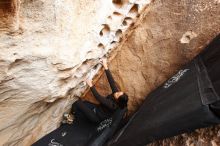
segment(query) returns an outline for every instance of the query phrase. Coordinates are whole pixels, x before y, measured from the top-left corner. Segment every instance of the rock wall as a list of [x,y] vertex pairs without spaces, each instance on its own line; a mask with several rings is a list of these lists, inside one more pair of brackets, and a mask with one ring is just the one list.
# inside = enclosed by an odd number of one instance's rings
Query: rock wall
[[[129,36],[124,38],[120,46],[112,55],[112,57],[117,56],[110,62],[110,68],[118,84],[124,92],[125,91],[129,96],[129,108],[132,113],[140,105],[147,95],[149,93],[170,77],[181,68],[181,66],[189,61],[203,49],[209,42],[213,38],[220,32],[220,4],[218,1],[200,0],[182,0],[178,1],[172,0],[155,0],[142,14],[140,19],[135,26],[131,28],[131,32]],[[190,146],[215,146],[220,145],[220,126],[210,128],[201,130],[197,130],[193,133],[189,134],[185,134],[169,139],[151,144],[152,146],[157,145],[164,145],[181,146],[185,145]],[[110,91],[105,75],[103,74],[96,84],[97,89],[104,95],[107,95]],[[85,97],[95,100],[89,92]]]
[[98,65],[99,59],[108,54],[119,44],[123,35],[134,23],[139,15],[150,1],[148,0],[110,0],[106,1],[100,0],[93,1],[89,0],[25,0],[0,0],[0,7],[0,83],[0,145],[7,146],[28,146],[43,136],[59,126],[63,113],[69,109],[71,104],[84,92],[87,87],[84,82],[85,78],[91,78],[100,70],[100,65]]
[[[129,108],[131,112],[139,105],[147,94],[168,78],[183,64],[189,60],[201,50],[206,42],[219,32],[219,1],[215,0],[211,1],[206,0],[198,1],[182,0],[177,2],[173,0],[156,0],[152,2],[145,0],[98,0],[94,1],[88,0],[82,0],[78,1],[70,0],[0,0],[0,64],[1,68],[0,73],[0,145],[7,146],[27,146],[54,129],[58,126],[62,118],[62,114],[69,109],[71,104],[85,91],[87,87],[84,82],[85,78],[92,78],[100,70],[99,59],[105,55],[112,59],[115,57],[110,66],[121,88],[128,93],[130,97]],[[108,90],[103,76],[98,83],[99,90],[104,93]],[[216,130],[207,130],[210,135],[213,145],[216,143],[213,136],[219,129],[215,128]],[[190,145],[196,139],[187,140],[193,136],[187,135],[183,142],[187,141]],[[86,99],[94,101],[88,94]],[[201,131],[199,131],[197,136],[201,136]],[[168,140],[170,143],[176,140]]]

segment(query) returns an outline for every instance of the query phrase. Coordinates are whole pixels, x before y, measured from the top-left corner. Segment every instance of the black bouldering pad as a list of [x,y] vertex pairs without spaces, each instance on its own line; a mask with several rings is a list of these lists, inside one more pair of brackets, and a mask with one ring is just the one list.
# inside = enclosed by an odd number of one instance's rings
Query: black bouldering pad
[[[61,126],[55,130],[45,136],[33,144],[32,146],[55,146],[53,145],[60,146],[84,146],[88,140],[90,138],[95,134],[97,125],[89,121],[85,116],[77,107],[74,103],[72,107],[73,107],[75,111],[75,119],[73,123],[74,124],[61,124]],[[96,106],[88,102],[85,104],[91,109],[92,109]]]
[[219,97],[220,89],[220,35],[218,35],[205,49],[204,51],[194,58],[191,62],[186,65],[167,81],[154,91],[147,96],[143,104],[131,118],[121,131],[118,132],[108,143],[109,146],[143,146],[157,140],[174,136],[183,133],[192,131],[196,129],[211,126],[220,123],[220,95]]
[[97,125],[92,124],[88,121],[78,121],[71,124],[64,124],[60,126],[60,127],[44,137],[32,145],[33,146],[54,146],[52,145],[61,146],[81,146],[85,145],[89,138],[91,138],[93,134],[95,134]]
[[[126,108],[124,109],[118,109],[114,112],[112,116],[104,120],[100,123],[99,124],[93,123],[87,119],[85,115],[78,109],[75,109],[75,115],[76,119],[74,120],[73,124],[63,124],[57,129],[53,131],[36,142],[31,146],[102,146],[111,137],[123,121],[123,117],[127,110]],[[87,107],[92,108],[96,106],[96,105],[87,102]]]

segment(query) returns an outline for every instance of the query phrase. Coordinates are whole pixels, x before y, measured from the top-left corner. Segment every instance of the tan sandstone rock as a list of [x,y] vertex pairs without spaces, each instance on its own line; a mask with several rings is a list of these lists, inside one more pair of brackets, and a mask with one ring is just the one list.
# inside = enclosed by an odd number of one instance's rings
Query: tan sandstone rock
[[[116,58],[112,61],[110,67],[119,84],[130,96],[129,108],[132,112],[139,105],[146,95],[174,73],[179,67],[190,59],[203,48],[204,44],[219,32],[219,1],[197,0],[193,1],[187,0],[178,1],[170,0],[154,0],[146,9],[146,5],[151,1],[145,0],[98,0],[94,1],[88,0],[80,0],[78,1],[70,0],[0,0],[0,64],[1,68],[0,73],[0,145],[7,146],[29,146],[38,139],[59,126],[63,113],[69,109],[71,104],[83,93],[87,87],[83,80],[88,77],[92,78],[99,70],[98,59],[106,55],[112,58],[117,54]],[[215,135],[218,128],[210,129],[206,133],[215,133],[208,136],[212,139],[211,144],[218,144]],[[107,90],[106,82],[102,77],[99,81],[99,88],[104,94]],[[189,145],[196,141],[194,137],[190,135],[186,135],[183,139]],[[202,135],[203,131],[198,131],[198,136]],[[175,140],[169,141],[165,144],[175,142]],[[184,43],[180,43],[182,38]]]
[[86,88],[84,80],[89,77],[91,78],[100,70],[100,65],[97,65],[100,58],[106,55],[118,45],[122,36],[130,26],[136,21],[136,17],[145,7],[151,1],[147,0],[115,0],[105,0],[107,1],[99,0],[94,1],[88,0],[24,0],[0,0],[0,96],[0,145],[7,146],[28,146],[43,136],[59,126],[63,113],[68,110],[73,102],[84,92]]
[[[142,14],[141,18],[133,28],[134,32],[129,35],[121,44],[119,49],[113,53],[117,54],[115,58],[110,63],[110,68],[118,84],[124,92],[125,91],[129,96],[129,108],[132,113],[140,105],[147,95],[150,92],[160,85],[179,69],[184,64],[190,60],[204,48],[212,38],[214,38],[220,31],[220,5],[214,1],[204,0],[193,0],[195,1],[185,0],[178,1],[172,0],[155,0]],[[220,129],[219,126],[197,131],[191,134],[185,134],[177,137],[152,144],[153,145],[165,145],[163,146],[171,145],[175,146],[192,145],[220,145],[220,139],[219,135]],[[102,75],[96,86],[99,91],[104,95],[107,95],[110,91],[105,75]],[[87,98],[92,97],[88,93]]]

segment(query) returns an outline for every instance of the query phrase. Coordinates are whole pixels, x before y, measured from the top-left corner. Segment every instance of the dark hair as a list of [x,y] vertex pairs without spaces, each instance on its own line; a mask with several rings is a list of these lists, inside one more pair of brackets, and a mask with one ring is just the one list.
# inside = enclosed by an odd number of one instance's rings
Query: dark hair
[[125,93],[122,94],[124,95],[119,96],[118,100],[118,104],[120,108],[122,108],[127,107],[128,97],[129,96]]

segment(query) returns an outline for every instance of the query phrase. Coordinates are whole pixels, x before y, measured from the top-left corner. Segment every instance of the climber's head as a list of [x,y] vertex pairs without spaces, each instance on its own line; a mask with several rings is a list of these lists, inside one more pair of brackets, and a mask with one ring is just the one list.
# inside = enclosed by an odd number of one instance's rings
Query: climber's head
[[128,95],[126,93],[119,91],[120,92],[115,92],[114,94],[114,98],[117,100],[119,107],[123,108],[127,106],[128,99]]

